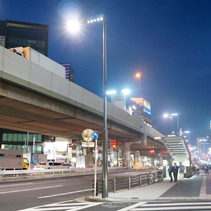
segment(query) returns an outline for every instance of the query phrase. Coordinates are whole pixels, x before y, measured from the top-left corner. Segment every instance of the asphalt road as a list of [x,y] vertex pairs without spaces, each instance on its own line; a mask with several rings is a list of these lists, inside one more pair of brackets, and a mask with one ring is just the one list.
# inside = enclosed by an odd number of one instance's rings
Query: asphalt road
[[[179,202],[163,201],[128,203],[126,202],[119,203],[115,202],[109,203],[91,202],[79,203],[73,200],[80,197],[89,196],[93,194],[92,190],[91,190],[93,175],[86,175],[84,176],[79,176],[60,178],[43,179],[35,180],[30,180],[0,183],[0,211],[50,211],[54,210],[61,211],[74,211],[78,210],[93,211],[128,211],[126,210],[135,211],[141,211],[145,210],[149,211],[164,210],[170,211],[175,210],[211,210],[211,202],[189,201]],[[120,172],[112,173],[108,176],[112,177],[140,174],[140,171],[133,172]]]
[[[91,190],[92,184],[93,175],[87,175],[83,176],[79,176],[60,178],[43,179],[35,180],[30,180],[0,183],[0,211],[13,211],[45,205],[49,204],[56,203],[73,200],[76,198],[93,195],[92,188]],[[140,174],[140,171],[130,172],[122,172],[110,173],[109,175],[110,177],[119,176],[124,176],[131,175]]]

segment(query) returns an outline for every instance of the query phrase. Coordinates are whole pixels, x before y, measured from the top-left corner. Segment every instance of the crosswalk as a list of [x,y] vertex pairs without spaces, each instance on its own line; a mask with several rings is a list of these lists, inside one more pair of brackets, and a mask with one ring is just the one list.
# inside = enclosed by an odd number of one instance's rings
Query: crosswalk
[[75,202],[72,200],[67,200],[69,201],[65,201],[56,203],[48,204],[40,206],[30,208],[19,210],[17,211],[74,211],[81,210],[89,208],[103,204],[99,202],[93,203],[92,202],[86,203],[79,203]]
[[145,203],[141,205],[139,205],[131,209],[128,210],[133,211],[165,211],[182,210],[195,210],[199,211],[204,210],[211,210],[211,202],[175,202],[177,203],[171,202],[158,202],[156,203]]
[[[66,201],[39,206],[20,210],[17,211],[71,211],[84,210],[88,211],[88,210],[92,211],[94,207],[98,206],[96,210],[110,210],[112,209],[118,211],[166,211],[191,210],[196,211],[207,210],[211,210],[211,202],[157,202],[147,202],[129,203],[131,204],[125,203],[110,203],[92,202],[82,203],[74,202],[73,200],[70,200]],[[105,205],[110,205],[108,206]]]

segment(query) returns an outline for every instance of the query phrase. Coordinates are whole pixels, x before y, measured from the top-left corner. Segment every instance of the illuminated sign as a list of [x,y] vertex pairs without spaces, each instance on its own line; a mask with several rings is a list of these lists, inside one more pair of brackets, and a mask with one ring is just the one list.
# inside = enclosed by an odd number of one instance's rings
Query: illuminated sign
[[144,109],[143,111],[146,113],[151,116],[151,111],[150,111],[145,108]]
[[144,107],[145,107],[150,110],[151,110],[151,105],[148,101],[144,100]]
[[136,102],[138,104],[143,104],[143,98],[131,98],[131,101]]
[[142,98],[131,98],[131,102],[132,101],[140,105],[141,106],[143,106],[149,110],[151,110],[151,104],[149,102]]

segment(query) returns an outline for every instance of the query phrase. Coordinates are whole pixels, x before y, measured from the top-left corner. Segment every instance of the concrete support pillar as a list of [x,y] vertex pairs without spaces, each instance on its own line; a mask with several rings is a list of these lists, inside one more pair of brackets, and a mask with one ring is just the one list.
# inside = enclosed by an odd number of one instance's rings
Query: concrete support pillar
[[0,150],[1,148],[1,147],[3,139],[3,130],[4,129],[0,128]]
[[163,164],[163,156],[161,152],[159,155],[159,162],[162,167]]
[[139,167],[140,165],[140,153],[141,152],[137,151],[135,153],[135,166]]
[[144,134],[142,134],[142,143],[145,145],[147,145],[147,136],[144,132]]
[[131,168],[131,160],[130,155],[131,151],[130,153],[130,147],[131,143],[130,142],[126,142],[124,145],[124,161],[123,159],[124,166],[129,167],[127,168]]
[[154,166],[155,166],[154,158],[155,157],[151,158],[151,165]]

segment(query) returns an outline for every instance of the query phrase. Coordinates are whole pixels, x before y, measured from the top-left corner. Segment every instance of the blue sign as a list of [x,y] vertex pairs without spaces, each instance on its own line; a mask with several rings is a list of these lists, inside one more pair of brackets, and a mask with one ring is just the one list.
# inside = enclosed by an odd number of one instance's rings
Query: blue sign
[[144,112],[151,116],[151,111],[150,111],[145,108],[144,107]]
[[94,139],[98,139],[98,132],[96,131],[94,131],[94,136],[93,134],[94,138]]

